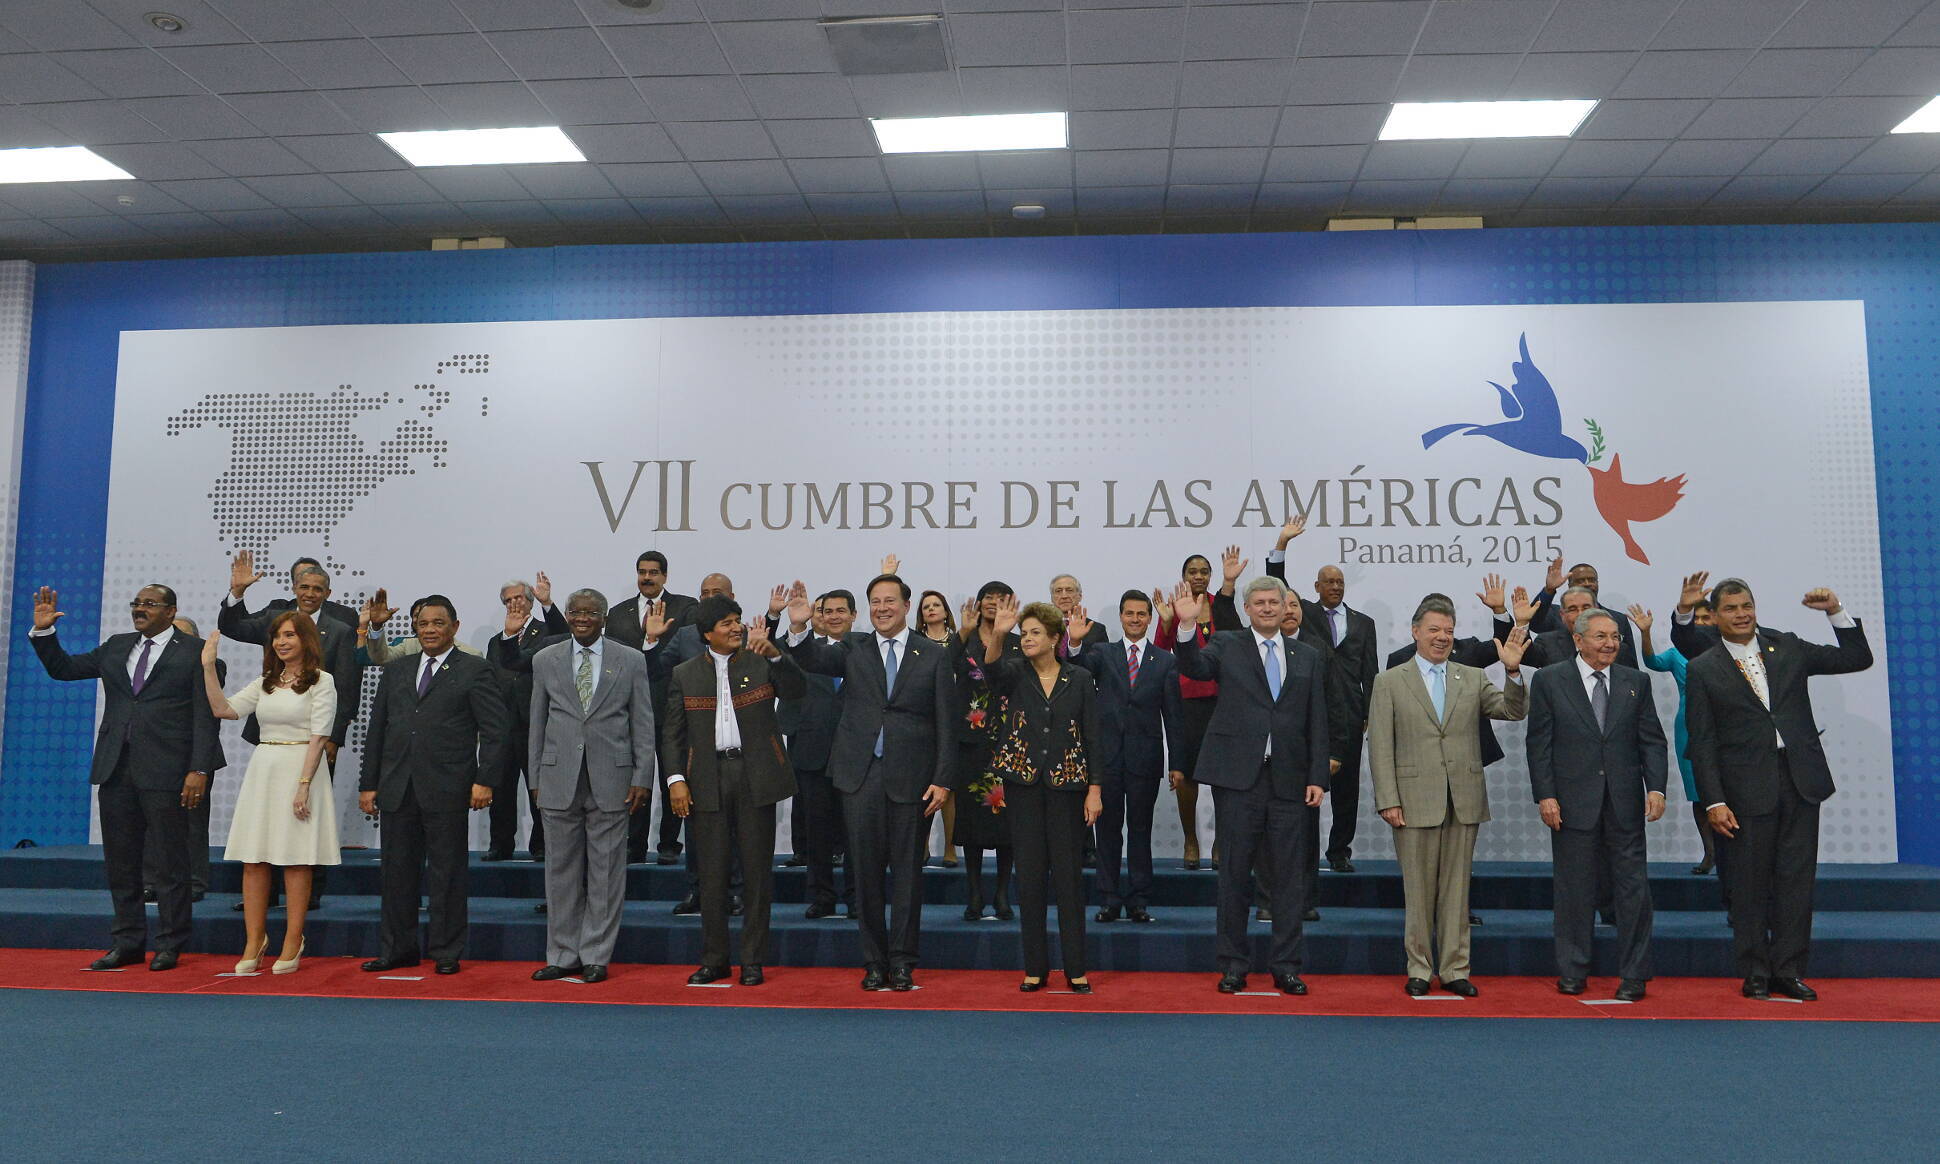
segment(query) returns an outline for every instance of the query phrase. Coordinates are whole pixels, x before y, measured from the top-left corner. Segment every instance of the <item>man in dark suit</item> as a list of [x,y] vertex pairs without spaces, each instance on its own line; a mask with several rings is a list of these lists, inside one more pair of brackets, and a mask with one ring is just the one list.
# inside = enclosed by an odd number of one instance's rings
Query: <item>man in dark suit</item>
[[[1380,669],[1376,627],[1371,617],[1345,605],[1346,582],[1340,567],[1329,564],[1319,568],[1314,583],[1317,602],[1298,598],[1303,611],[1299,640],[1326,649],[1332,666],[1340,670],[1353,701],[1354,723],[1365,725],[1374,680]],[[1357,729],[1353,746],[1346,748],[1328,791],[1334,813],[1324,852],[1331,869],[1336,872],[1354,872],[1350,854],[1357,831],[1362,748],[1358,745],[1361,734]],[[1304,514],[1283,525],[1274,549],[1266,557],[1266,574],[1286,581],[1286,547],[1305,530]]]
[[[668,559],[659,550],[647,550],[636,559],[636,594],[609,610],[606,635],[639,650],[645,648],[650,620],[661,620],[666,627],[677,630],[690,620],[696,599],[667,591]],[[648,813],[635,813],[629,821],[628,862],[644,863],[649,843],[657,834],[657,856],[659,864],[670,865],[678,861],[683,850],[680,834],[682,821],[671,812],[663,783],[658,825],[652,824]],[[650,667],[653,682],[657,690],[672,667]]]
[[60,644],[54,626],[62,616],[56,591],[43,587],[36,594],[30,640],[49,677],[62,681],[101,680],[106,697],[91,766],[90,782],[97,786],[105,870],[114,906],[113,947],[91,967],[106,971],[141,962],[149,939],[141,885],[145,851],[154,848],[158,922],[151,971],[174,969],[192,927],[189,858],[190,812],[202,805],[220,749],[200,665],[201,641],[175,630],[176,595],[168,586],[143,587],[130,604],[133,632],[114,636],[85,654],[71,657]]
[[1698,627],[1691,620],[1692,582],[1689,578],[1673,624],[1673,642],[1687,658],[1687,752],[1711,828],[1720,838],[1720,866],[1729,884],[1735,951],[1746,997],[1765,998],[1773,991],[1804,1001],[1817,995],[1803,980],[1811,932],[1820,806],[1835,790],[1812,709],[1807,681],[1811,676],[1854,673],[1869,668],[1874,660],[1863,629],[1828,588],[1807,591],[1802,605],[1827,614],[1839,645],[1827,646],[1758,625],[1753,595],[1745,582],[1734,578],[1719,583],[1711,592],[1715,627]]
[[[1220,683],[1219,700],[1201,747],[1193,778],[1214,791],[1217,831],[1224,853],[1219,870],[1217,935],[1221,993],[1243,992],[1251,962],[1247,925],[1249,906],[1248,882],[1260,847],[1271,851],[1263,865],[1273,902],[1304,903],[1311,872],[1304,860],[1310,808],[1319,806],[1330,781],[1325,662],[1314,647],[1285,638],[1279,625],[1288,594],[1281,580],[1263,576],[1247,584],[1239,603],[1250,629],[1218,632],[1201,648],[1194,639],[1182,639],[1174,649],[1178,670],[1189,678]],[[1303,910],[1284,907],[1274,910],[1270,970],[1277,989],[1301,996],[1309,991],[1301,978]],[[1173,597],[1173,610],[1183,626],[1197,621],[1200,600],[1182,585]]]
[[450,598],[431,594],[419,602],[413,625],[422,651],[396,658],[384,666],[370,721],[360,783],[360,809],[367,814],[382,813],[382,930],[379,956],[361,965],[366,972],[382,972],[419,963],[418,900],[427,880],[430,903],[428,950],[439,974],[457,974],[468,931],[468,870],[467,811],[488,809],[502,774],[510,717],[499,672],[486,659],[454,649],[459,622]]
[[[811,607],[805,586],[797,580],[789,591],[787,648],[804,669],[844,680],[843,707],[829,761],[830,776],[842,798],[850,854],[857,877],[858,924],[865,967],[862,989],[910,991],[917,962],[922,898],[921,871],[929,817],[941,809],[950,795],[957,709],[951,648],[912,633],[908,623],[911,591],[899,576],[879,575],[865,590],[873,631],[826,643],[809,634]],[[889,921],[885,927],[884,870],[890,876]]]
[[765,620],[743,628],[739,604],[727,597],[702,598],[694,621],[707,647],[705,654],[675,667],[667,691],[664,718],[675,722],[664,738],[662,758],[674,811],[689,821],[692,852],[698,856],[703,937],[701,966],[689,979],[690,985],[704,985],[728,977],[730,889],[735,849],[745,876],[740,985],[761,985],[769,935],[777,804],[797,791],[775,712],[776,698],[800,698],[807,689],[800,667],[773,645]]
[[[1181,750],[1180,699],[1176,663],[1171,653],[1153,646],[1148,637],[1153,613],[1150,595],[1131,589],[1120,598],[1119,613],[1122,641],[1097,642],[1090,632],[1097,624],[1066,624],[1067,637],[1085,644],[1076,661],[1095,681],[1102,753],[1093,759],[1105,806],[1097,824],[1097,887],[1103,902],[1095,920],[1110,924],[1126,913],[1133,922],[1148,923],[1154,920],[1148,909],[1153,881],[1151,840],[1158,792],[1166,777],[1165,756]],[[1170,776],[1174,787],[1185,775],[1175,769]],[[1121,872],[1120,851],[1125,854],[1127,868]]]
[[[213,787],[216,774],[226,767],[226,758],[218,735],[215,758],[209,770],[209,793],[200,798],[197,805],[190,809],[189,864],[192,903],[200,903],[204,899],[209,881],[210,857],[209,837],[210,823],[210,807],[214,798]],[[155,890],[160,853],[157,846],[145,847],[143,862],[143,901],[152,903],[158,899]],[[193,620],[179,616],[172,622],[176,631],[193,639],[199,639],[199,629]],[[227,666],[225,661],[217,659],[218,686],[227,686]]]
[[[1599,575],[1595,567],[1586,563],[1574,564],[1564,573],[1560,555],[1550,563],[1543,590],[1536,597],[1538,614],[1531,624],[1531,632],[1538,634],[1560,630],[1566,640],[1574,624],[1557,599],[1558,592],[1566,588],[1582,588],[1588,591],[1593,605],[1606,611],[1617,625],[1621,636],[1621,647],[1615,660],[1616,664],[1634,669],[1641,667],[1635,641],[1634,629],[1627,615],[1613,607],[1603,607],[1600,601]],[[1505,628],[1498,626],[1499,636],[1507,633]]]
[[524,776],[532,809],[528,851],[534,861],[544,860],[544,829],[528,764],[529,720],[534,684],[530,665],[518,664],[546,644],[571,633],[566,618],[552,605],[550,579],[540,570],[536,585],[517,579],[501,585],[499,598],[506,613],[502,632],[488,643],[486,657],[500,669],[510,712],[510,734],[505,752],[505,769],[497,785],[498,791],[489,810],[490,840],[482,861],[509,861],[516,850],[519,809],[518,787]]
[[1560,993],[1583,994],[1591,968],[1599,873],[1607,869],[1618,933],[1620,984],[1614,997],[1631,1003],[1643,999],[1651,972],[1649,946],[1652,927],[1644,825],[1663,816],[1669,750],[1646,674],[1615,662],[1621,645],[1620,629],[1606,611],[1591,607],[1572,623],[1577,654],[1536,671],[1530,687],[1526,750],[1533,795],[1545,824],[1552,830],[1555,941]]
[[[804,917],[815,919],[835,916],[838,898],[834,874],[834,853],[845,853],[843,885],[839,898],[850,914],[854,912],[855,881],[845,842],[845,830],[835,788],[829,778],[828,765],[843,706],[842,679],[806,673],[804,694],[797,698],[782,698],[777,711],[778,725],[786,736],[797,789],[792,813],[803,827],[802,853],[806,859],[808,902]],[[855,620],[854,596],[838,588],[815,599],[812,630],[824,643],[838,644],[845,640]]]
[[[328,617],[354,629],[360,622],[360,613],[347,605],[330,600],[327,571],[323,575],[325,580],[321,596],[305,596],[301,582],[302,576],[310,570],[322,571],[323,567],[316,558],[300,557],[290,566],[290,581],[293,597],[272,599],[265,605],[263,613],[271,615],[294,606],[305,611],[314,621],[322,617]],[[239,550],[232,562],[231,589],[223,604],[241,603],[244,590],[266,576],[254,568],[252,551]],[[229,635],[227,628],[218,627],[222,634]]]
[[1066,622],[1066,633],[1060,637],[1056,652],[1060,659],[1075,661],[1085,648],[1106,643],[1109,638],[1108,631],[1102,623],[1083,620],[1085,629],[1082,633],[1072,633],[1070,625],[1083,611],[1083,593],[1081,585],[1073,574],[1058,574],[1050,583],[1050,599]]

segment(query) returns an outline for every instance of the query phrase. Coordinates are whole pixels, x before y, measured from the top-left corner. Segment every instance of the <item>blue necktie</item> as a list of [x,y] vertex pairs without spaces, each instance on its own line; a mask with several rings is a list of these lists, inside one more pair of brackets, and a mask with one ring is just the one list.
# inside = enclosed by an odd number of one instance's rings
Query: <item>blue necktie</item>
[[1274,642],[1266,641],[1261,644],[1265,654],[1264,661],[1268,685],[1271,696],[1276,702],[1280,695],[1282,687],[1282,679],[1280,667],[1280,652]]
[[[898,668],[896,653],[896,640],[888,640],[885,667],[885,691],[886,697],[893,694]],[[884,748],[885,730],[880,728],[873,755],[878,758],[882,757]]]
[[1445,720],[1445,690],[1444,665],[1433,665],[1431,670],[1430,694],[1438,722]]

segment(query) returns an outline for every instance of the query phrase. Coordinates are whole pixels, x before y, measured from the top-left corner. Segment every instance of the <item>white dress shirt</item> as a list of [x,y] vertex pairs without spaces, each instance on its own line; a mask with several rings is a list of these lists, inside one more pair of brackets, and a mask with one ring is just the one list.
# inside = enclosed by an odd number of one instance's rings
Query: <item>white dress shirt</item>
[[[1579,652],[1575,657],[1581,681],[1584,687],[1586,698],[1592,698],[1596,685],[1594,677],[1599,671],[1590,665]],[[1606,686],[1613,682],[1607,667],[1602,670]]]
[[[163,630],[149,639],[154,644],[149,652],[149,666],[151,670],[176,633],[173,624],[167,624]],[[137,643],[130,652],[126,664],[126,674],[132,682],[140,658],[141,644]],[[57,633],[57,627],[30,630],[29,637],[45,637]]]
[[733,655],[724,655],[710,647],[708,654],[713,662],[716,680],[715,745],[717,751],[740,749],[742,742],[738,728],[738,720],[729,681],[729,664]]
[[423,658],[413,679],[413,687],[414,693],[419,686],[425,683],[425,672],[429,670],[434,673],[443,666],[445,661],[452,654],[453,647],[447,647],[444,652],[436,656],[425,653]]

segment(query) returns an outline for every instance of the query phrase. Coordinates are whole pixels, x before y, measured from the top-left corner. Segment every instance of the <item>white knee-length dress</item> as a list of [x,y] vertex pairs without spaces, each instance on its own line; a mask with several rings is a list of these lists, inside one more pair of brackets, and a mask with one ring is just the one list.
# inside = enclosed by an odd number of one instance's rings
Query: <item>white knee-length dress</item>
[[256,713],[261,742],[253,751],[239,791],[227,841],[225,859],[243,862],[263,862],[281,866],[338,865],[341,860],[336,811],[332,794],[327,758],[321,758],[309,791],[309,819],[299,821],[293,809],[309,740],[314,735],[328,736],[334,725],[337,701],[334,679],[327,671],[319,673],[316,683],[302,694],[280,686],[265,696],[260,676],[227,700],[241,718]]

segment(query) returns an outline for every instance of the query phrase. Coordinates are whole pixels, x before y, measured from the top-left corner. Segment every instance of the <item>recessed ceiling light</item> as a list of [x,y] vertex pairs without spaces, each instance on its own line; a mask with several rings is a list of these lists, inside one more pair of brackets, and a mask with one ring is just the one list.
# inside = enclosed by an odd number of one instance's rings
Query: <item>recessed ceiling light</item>
[[1927,133],[1940,132],[1940,97],[1936,97],[1916,111],[1891,130],[1893,134],[1910,133]]
[[0,149],[0,184],[133,179],[132,175],[84,146]]
[[1042,113],[870,119],[882,151],[889,154],[1060,149],[1068,145],[1067,116],[1063,111]]
[[415,167],[493,164],[518,164],[586,161],[582,152],[559,127],[542,127],[433,131],[382,132],[376,135]]
[[165,33],[174,34],[185,31],[188,23],[181,17],[165,12],[156,11],[145,14],[144,19],[154,28]]
[[1379,140],[1417,140],[1571,136],[1598,104],[1596,100],[1524,100],[1520,101],[1491,101],[1395,103],[1379,135]]

